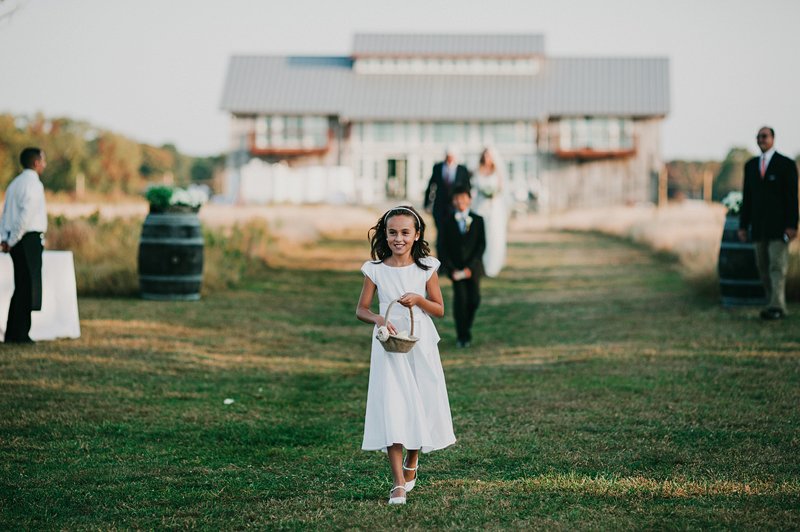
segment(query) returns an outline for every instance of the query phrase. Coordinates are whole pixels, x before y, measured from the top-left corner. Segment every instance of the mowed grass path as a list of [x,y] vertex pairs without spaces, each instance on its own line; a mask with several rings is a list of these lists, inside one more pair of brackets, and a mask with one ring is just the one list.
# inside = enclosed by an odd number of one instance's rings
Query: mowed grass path
[[[367,255],[366,243],[332,242],[319,248],[353,264],[349,271],[271,270],[239,290],[210,296],[197,303],[157,303],[134,300],[81,299],[83,338],[26,347],[0,346],[0,529],[165,528],[545,528],[582,529],[743,528],[796,529],[800,527],[800,307],[781,323],[761,323],[753,309],[727,310],[692,295],[671,263],[622,241],[596,235],[565,233],[517,234],[510,248],[510,264],[499,279],[485,281],[472,349],[456,350],[451,312],[437,322],[458,444],[421,457],[420,480],[405,507],[386,507],[391,482],[384,454],[360,452],[368,373],[370,328],[353,317],[362,279],[357,267]],[[446,281],[442,286],[449,306],[451,290]]]

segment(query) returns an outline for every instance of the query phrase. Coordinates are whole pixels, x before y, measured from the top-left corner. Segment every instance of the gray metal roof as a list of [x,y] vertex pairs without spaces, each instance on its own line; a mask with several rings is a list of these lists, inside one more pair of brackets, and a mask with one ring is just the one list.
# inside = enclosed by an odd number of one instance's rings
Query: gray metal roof
[[469,57],[517,57],[544,55],[544,36],[537,34],[390,34],[359,33],[354,36],[353,56],[358,58],[369,56],[398,57],[406,56]]
[[540,75],[547,80],[547,111],[550,116],[571,115],[661,116],[668,114],[670,101],[669,80],[669,60],[665,58],[560,58],[548,60]]
[[351,59],[342,57],[285,57],[235,56],[230,62],[220,108],[236,114],[314,114],[337,115],[347,120],[535,120],[550,116],[612,115],[617,116],[664,116],[670,111],[669,61],[665,58],[546,58],[538,74],[497,76],[479,75],[438,75],[358,74],[353,71]]
[[520,76],[406,76],[356,75],[350,92],[344,100],[341,115],[349,120],[495,120],[538,119],[545,111],[541,97],[545,91],[532,89],[532,85],[538,85],[535,80],[525,79]]
[[270,112],[278,114],[340,114],[342,107],[342,100],[351,84],[353,75],[349,58],[304,57],[237,56],[230,59],[221,107],[235,113],[249,113]]

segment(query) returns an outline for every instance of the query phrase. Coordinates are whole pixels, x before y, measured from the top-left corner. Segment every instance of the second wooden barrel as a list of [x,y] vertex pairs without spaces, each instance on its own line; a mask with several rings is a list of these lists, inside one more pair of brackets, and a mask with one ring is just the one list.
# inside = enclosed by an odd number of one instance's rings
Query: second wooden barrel
[[739,225],[739,219],[735,216],[727,216],[722,236],[718,264],[718,270],[722,305],[727,306],[765,305],[766,301],[764,290],[759,274],[756,262],[755,245],[752,241],[740,242],[737,233]]
[[204,241],[200,222],[196,213],[151,213],[146,218],[143,224],[138,256],[138,264],[141,298],[155,300],[199,300],[202,281]]

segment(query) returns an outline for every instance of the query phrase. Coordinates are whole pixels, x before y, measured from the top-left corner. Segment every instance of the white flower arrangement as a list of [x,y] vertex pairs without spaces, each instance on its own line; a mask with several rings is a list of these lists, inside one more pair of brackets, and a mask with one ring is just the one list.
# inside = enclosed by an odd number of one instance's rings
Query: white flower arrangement
[[165,212],[173,210],[189,209],[196,211],[209,200],[209,196],[208,187],[200,185],[190,185],[186,188],[174,187],[160,185],[149,187],[145,193],[145,197],[149,200],[152,212]]
[[738,215],[740,211],[741,205],[743,200],[743,196],[742,192],[738,191],[730,191],[725,197],[722,201],[722,203],[728,210],[727,215]]
[[175,188],[170,199],[170,205],[181,205],[198,208],[208,201],[208,195],[206,191],[194,186],[191,186],[187,189]]

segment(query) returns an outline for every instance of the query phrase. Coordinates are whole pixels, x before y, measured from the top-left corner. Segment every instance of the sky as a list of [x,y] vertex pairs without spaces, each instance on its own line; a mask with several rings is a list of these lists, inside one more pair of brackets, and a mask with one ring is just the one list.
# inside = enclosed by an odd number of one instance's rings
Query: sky
[[233,54],[286,54],[349,55],[355,32],[498,33],[543,33],[547,54],[557,56],[657,56],[670,58],[671,110],[662,128],[662,149],[666,159],[723,159],[731,147],[742,146],[756,152],[755,133],[764,124],[776,129],[775,147],[789,156],[800,154],[800,67],[796,59],[800,46],[800,1],[790,0],[497,0],[225,0],[0,0],[0,16],[14,9],[12,15],[0,19],[0,112],[72,117],[156,145],[171,143],[192,156],[224,153],[229,137],[229,116],[219,108],[228,60]]

